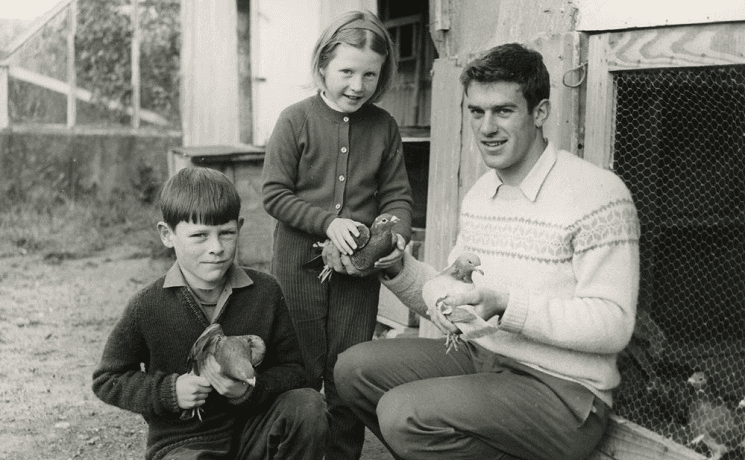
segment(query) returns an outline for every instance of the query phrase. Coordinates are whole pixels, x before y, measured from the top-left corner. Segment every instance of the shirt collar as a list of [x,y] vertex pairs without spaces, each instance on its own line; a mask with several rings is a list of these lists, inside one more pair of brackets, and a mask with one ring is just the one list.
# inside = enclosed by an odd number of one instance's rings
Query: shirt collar
[[[557,159],[557,153],[552,143],[548,142],[546,148],[528,174],[518,186],[523,195],[531,201],[535,201],[539,192],[549,173],[553,167]],[[491,175],[492,183],[489,189],[494,191],[494,196],[503,184],[496,171]]]
[[[245,287],[254,283],[247,273],[234,263],[229,269],[227,273],[228,279],[227,277],[226,287],[233,289]],[[163,287],[165,288],[178,287],[189,287],[177,261],[176,260],[166,274]]]

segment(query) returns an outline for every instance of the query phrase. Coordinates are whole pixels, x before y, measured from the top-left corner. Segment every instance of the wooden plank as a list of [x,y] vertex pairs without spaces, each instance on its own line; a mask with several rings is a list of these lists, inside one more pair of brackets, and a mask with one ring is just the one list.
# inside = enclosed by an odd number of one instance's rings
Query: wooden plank
[[67,99],[67,114],[66,119],[68,128],[76,125],[77,104],[77,100],[75,92],[76,84],[76,70],[75,47],[75,37],[77,29],[77,0],[73,0],[69,1],[68,16],[67,55],[67,80],[68,84]]
[[582,69],[580,62],[580,42],[581,34],[574,31],[562,34],[541,34],[534,37],[528,42],[529,46],[540,52],[551,77],[551,113],[544,127],[544,134],[558,148],[577,153],[579,141],[579,104],[580,88],[564,85],[564,78],[566,74],[574,74],[578,69]]
[[182,130],[184,134],[183,145],[188,146],[226,143],[231,144],[239,142],[240,137],[238,103],[237,7],[235,2],[227,2],[220,0],[201,0],[181,2],[182,46],[180,56],[181,62]]
[[8,127],[9,131],[15,133],[32,133],[42,135],[66,135],[72,133],[77,136],[104,136],[108,135],[142,137],[165,138],[181,138],[182,133],[178,130],[170,130],[162,128],[148,127],[142,127],[136,130],[129,126],[124,125],[112,126],[78,125],[72,128],[68,128],[66,124],[58,123],[26,123],[22,124],[15,124]]
[[[20,67],[12,66],[9,69],[9,76],[59,93],[66,94],[71,91],[70,84]],[[140,114],[141,119],[160,126],[170,126],[170,121],[151,111],[141,109]],[[90,103],[93,99],[93,95],[90,91],[79,88],[74,88],[73,91],[77,99]],[[105,101],[108,108],[118,110],[122,108],[121,104],[117,101]],[[126,107],[126,112],[131,115],[132,111],[132,107]]]
[[607,429],[603,439],[598,447],[588,460],[704,460],[706,457],[640,426],[635,424],[616,415],[612,415]]
[[726,23],[702,25],[659,28],[611,33],[607,34],[608,71],[705,66],[736,65],[745,63],[745,23]]
[[599,166],[607,168],[611,167],[611,148],[613,88],[613,76],[609,73],[607,59],[609,46],[608,41],[608,34],[600,34],[589,37],[589,51],[587,77],[585,139],[583,158]]
[[61,1],[37,19],[20,35],[11,42],[5,50],[5,58],[0,64],[7,63],[11,57],[18,49],[22,47],[25,42],[37,34],[49,22],[58,14],[72,2],[72,0],[61,0]]
[[9,125],[9,115],[8,92],[8,67],[4,65],[0,65],[0,129],[6,129]]
[[[433,62],[433,94],[438,95],[432,100],[431,123],[430,166],[427,205],[427,216],[424,261],[438,268],[446,266],[448,253],[456,242],[458,219],[461,198],[459,193],[460,177],[462,125],[462,109],[463,93],[461,85],[456,83],[462,70],[454,60],[441,58]],[[440,332],[428,321],[420,321],[420,337],[436,337],[441,336]]]
[[133,32],[131,47],[131,73],[132,95],[132,112],[131,123],[133,128],[137,129],[140,125],[140,106],[141,102],[140,73],[140,57],[141,35],[139,5],[139,1],[135,0],[132,4],[131,16]]

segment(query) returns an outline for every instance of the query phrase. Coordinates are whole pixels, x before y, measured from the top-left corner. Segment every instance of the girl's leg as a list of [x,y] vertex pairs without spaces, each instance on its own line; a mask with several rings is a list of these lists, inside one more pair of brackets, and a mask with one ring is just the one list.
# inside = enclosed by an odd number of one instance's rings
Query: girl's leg
[[313,258],[318,253],[312,247],[317,238],[278,223],[275,233],[274,244],[274,254],[272,262],[271,273],[277,278],[283,291],[293,325],[296,331],[309,383],[312,388],[320,390],[323,383],[323,373],[327,358],[327,345],[326,326],[328,314],[328,283],[321,284],[316,274],[302,268],[302,264]]
[[338,354],[354,345],[371,340],[375,329],[380,285],[375,275],[363,278],[351,277],[335,273],[330,280],[329,314],[327,323],[328,345],[328,353],[324,371],[324,386],[329,415],[329,435],[327,447],[327,459],[359,459],[364,441],[364,426],[339,396],[335,384],[333,371]]

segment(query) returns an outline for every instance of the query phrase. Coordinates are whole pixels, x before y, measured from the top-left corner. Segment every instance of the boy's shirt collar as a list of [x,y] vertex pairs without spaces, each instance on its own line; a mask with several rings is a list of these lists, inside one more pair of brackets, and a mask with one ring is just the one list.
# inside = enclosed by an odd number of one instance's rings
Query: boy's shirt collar
[[[539,191],[557,160],[557,153],[555,148],[551,142],[548,142],[546,148],[528,174],[518,186],[524,196],[535,203]],[[494,191],[494,196],[496,196],[498,189],[503,184],[496,171],[492,171],[495,173],[491,176],[493,178],[493,182],[489,189]]]
[[[254,283],[246,272],[234,262],[226,274],[227,278],[221,294],[219,298],[213,316],[209,318],[211,323],[219,316],[227,300],[234,289],[246,287]],[[184,276],[177,261],[176,261],[167,272],[164,281],[163,288],[187,287],[199,305],[200,303],[193,293]],[[208,313],[205,310],[205,314],[209,317]]]

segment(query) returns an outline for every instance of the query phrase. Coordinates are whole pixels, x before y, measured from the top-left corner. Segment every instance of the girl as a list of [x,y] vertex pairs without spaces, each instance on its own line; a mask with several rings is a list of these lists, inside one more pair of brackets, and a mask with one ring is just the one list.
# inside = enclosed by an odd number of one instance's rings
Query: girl
[[[329,25],[316,43],[312,59],[312,73],[319,93],[286,108],[280,115],[267,146],[263,176],[263,201],[266,211],[278,221],[274,236],[274,251],[271,269],[281,284],[299,340],[310,384],[319,391],[323,385],[328,406],[330,427],[326,459],[358,459],[364,439],[364,427],[338,397],[333,378],[333,370],[338,354],[353,345],[371,339],[375,328],[380,285],[377,275],[360,277],[337,272],[325,283],[301,266],[315,256],[313,244],[328,238],[332,242],[324,250],[325,263],[332,256],[339,260],[339,254],[350,254],[356,246],[353,237],[358,236],[357,223],[370,225],[376,216],[384,212],[391,213],[400,219],[393,231],[399,234],[399,247],[410,239],[412,196],[404,161],[401,138],[396,122],[388,112],[374,105],[388,89],[396,72],[394,48],[390,37],[378,18],[368,11],[352,11],[340,16]],[[399,248],[375,265],[380,269],[400,256]]]

